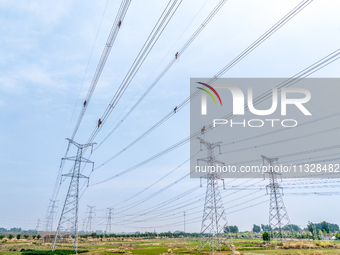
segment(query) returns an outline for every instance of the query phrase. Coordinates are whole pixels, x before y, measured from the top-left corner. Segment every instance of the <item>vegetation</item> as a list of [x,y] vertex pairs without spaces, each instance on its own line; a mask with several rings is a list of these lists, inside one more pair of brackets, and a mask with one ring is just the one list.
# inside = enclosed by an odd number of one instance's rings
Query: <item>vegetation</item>
[[18,241],[21,237],[21,234],[17,234],[16,238]]
[[262,231],[267,232],[272,230],[271,226],[269,225],[267,225],[261,224],[261,227]]
[[282,229],[285,230],[291,231],[290,230],[296,231],[300,231],[302,229],[300,227],[294,224],[290,224],[286,226]]
[[[339,231],[339,226],[336,224],[329,223],[325,221],[323,221],[323,222],[315,224],[314,225],[317,231],[320,230],[321,230],[322,233],[329,233],[333,231]],[[307,226],[308,230],[313,233],[313,223],[309,223]]]
[[14,237],[12,234],[9,234],[8,237],[9,241],[10,240]]
[[132,238],[140,237],[147,238],[166,237],[171,238],[193,237],[198,237],[201,235],[198,233],[187,233],[178,231],[174,232],[165,232],[157,234],[158,233],[151,232],[147,232],[143,233],[137,232],[133,234],[98,234],[94,233],[88,234],[78,235],[82,238],[88,239],[89,237],[94,238],[101,239],[105,237],[106,238],[117,238],[121,237]]
[[238,233],[239,231],[238,227],[236,226],[229,226],[229,229],[231,233]]
[[270,241],[270,236],[269,232],[264,232],[262,235],[263,240],[266,241]]
[[257,233],[261,232],[261,230],[260,226],[254,224],[253,227],[252,231]]
[[[200,238],[194,237],[186,237],[180,236],[180,232],[173,233],[165,232],[162,237],[154,233],[141,233],[137,232],[132,235],[148,235],[145,237],[126,237],[133,234],[120,235],[113,237],[104,234],[102,239],[101,234],[85,235],[81,235],[84,237],[79,237],[79,253],[89,251],[83,254],[96,255],[102,255],[137,254],[157,255],[174,254],[179,255],[190,254],[209,254],[209,247],[207,246],[199,253],[197,249],[200,242]],[[329,255],[340,254],[340,241],[331,241],[321,240],[317,241],[305,239],[295,240],[288,239],[282,244],[279,239],[273,239],[268,242],[263,242],[262,238],[254,238],[250,237],[251,232],[244,232],[240,233],[233,233],[233,241],[235,248],[240,254],[289,255]],[[31,255],[69,255],[74,254],[71,236],[65,242],[61,242],[55,252],[50,252],[51,242],[45,243],[42,241],[37,241],[28,240],[23,238],[18,241],[2,242],[0,246],[0,255]],[[231,255],[230,249],[223,243],[221,250],[218,254]],[[234,238],[240,234],[247,238]],[[178,236],[175,238],[167,237],[172,235]],[[266,236],[269,237],[268,231]]]
[[[24,250],[26,249],[22,249],[21,252],[22,255],[57,255],[64,255],[75,254],[75,251],[73,250],[66,250],[58,249],[54,251],[48,250],[36,250],[30,249]],[[78,253],[83,253],[88,252],[88,250],[78,250]]]

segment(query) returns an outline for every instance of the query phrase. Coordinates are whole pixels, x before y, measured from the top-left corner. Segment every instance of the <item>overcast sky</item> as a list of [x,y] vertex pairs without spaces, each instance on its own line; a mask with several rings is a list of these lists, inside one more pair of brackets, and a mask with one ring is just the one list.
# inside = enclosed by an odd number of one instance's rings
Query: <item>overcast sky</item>
[[[38,219],[44,219],[49,199],[51,198],[61,159],[64,155],[67,145],[65,138],[70,137],[92,78],[120,4],[119,0],[77,1],[4,1],[0,2],[1,9],[0,70],[0,227],[21,227],[25,229],[34,229]],[[130,116],[91,157],[97,167],[131,142],[189,96],[191,77],[212,77],[222,68],[299,3],[299,0],[229,0],[186,51]],[[172,211],[163,207],[163,216],[148,216],[124,221],[126,214],[135,215],[199,185],[199,180],[187,177],[159,195],[130,209],[121,207],[143,199],[189,173],[189,144],[180,148],[127,174],[99,185],[89,187],[80,200],[80,222],[83,222],[87,205],[96,206],[96,216],[93,230],[105,229],[105,209],[113,205],[118,213],[112,227],[112,232],[183,230],[183,211],[187,211],[187,222],[186,231],[199,232],[204,200],[189,206]],[[315,0],[296,16],[222,77],[290,77],[339,48],[340,37],[339,14],[340,2],[336,0]],[[79,143],[85,143],[93,130],[165,7],[168,1],[132,1],[75,140]],[[100,143],[124,114],[145,90],[193,33],[219,1],[215,0],[184,0],[180,6],[119,103],[94,141]],[[189,135],[189,105],[155,131],[115,159],[91,173],[90,185],[106,179],[148,158]],[[338,214],[340,207],[337,196],[294,196],[286,195],[284,200],[292,223],[305,227],[308,221],[319,222],[323,220],[339,224]],[[255,194],[250,190],[236,193],[223,192],[229,225],[237,225],[242,230],[250,230],[253,224],[268,224],[269,205],[268,201],[238,212],[234,211],[268,199],[264,190]],[[335,62],[310,77],[339,77],[340,61]],[[200,195],[204,198],[205,188],[203,187],[172,204],[174,209],[180,207],[180,202],[189,201]],[[183,165],[158,183],[127,202],[119,204],[179,166]],[[58,218],[65,198],[68,182],[67,178],[60,186]],[[266,181],[250,180],[249,184],[265,186]],[[232,186],[244,182],[228,180]],[[336,186],[321,191],[338,191]],[[300,192],[320,191],[320,189],[305,189]],[[89,175],[91,170],[89,166],[83,173]],[[333,108],[319,115],[335,112]],[[65,166],[64,173],[70,169],[70,164]],[[340,139],[337,131],[333,139]],[[68,155],[75,155],[73,147]],[[273,136],[273,141],[281,138]]]

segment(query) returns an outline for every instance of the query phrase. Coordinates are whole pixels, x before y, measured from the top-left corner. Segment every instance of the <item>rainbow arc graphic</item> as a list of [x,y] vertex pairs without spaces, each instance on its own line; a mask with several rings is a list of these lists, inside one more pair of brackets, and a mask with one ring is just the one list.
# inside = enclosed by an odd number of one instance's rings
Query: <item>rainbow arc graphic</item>
[[[222,107],[222,102],[220,97],[216,90],[211,86],[205,83],[201,82],[196,82],[198,83],[205,86],[206,87],[212,91],[217,97]],[[213,100],[215,104],[216,106],[217,104],[217,103],[212,93],[206,89],[205,89],[201,87],[196,87],[199,89],[206,92]]]

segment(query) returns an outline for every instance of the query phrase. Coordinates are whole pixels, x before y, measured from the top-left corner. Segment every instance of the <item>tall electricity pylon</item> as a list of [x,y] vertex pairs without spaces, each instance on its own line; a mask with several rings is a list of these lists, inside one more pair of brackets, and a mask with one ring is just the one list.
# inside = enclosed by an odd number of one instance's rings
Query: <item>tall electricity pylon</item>
[[281,175],[274,170],[275,166],[278,166],[278,158],[269,158],[262,155],[263,162],[263,166],[268,164],[269,183],[266,187],[268,195],[268,188],[269,190],[270,197],[269,220],[269,224],[271,227],[271,237],[274,238],[273,234],[276,228],[279,233],[279,237],[283,243],[285,238],[283,231],[284,227],[290,224],[290,222],[287,211],[284,204],[282,196],[283,196],[283,190],[280,186],[278,180],[278,176]]
[[186,232],[185,225],[185,218],[186,212],[184,210],[184,234]]
[[112,216],[113,212],[112,214],[113,208],[107,208],[108,212],[107,213],[107,222],[106,227],[105,234],[110,234],[113,232],[111,232]]
[[88,233],[92,233],[92,219],[94,218],[95,214],[95,206],[90,206],[88,205],[89,212],[88,213],[87,222],[85,232]]
[[77,254],[78,246],[78,214],[79,192],[79,178],[85,178],[89,181],[89,178],[81,174],[80,171],[81,163],[92,163],[92,170],[94,166],[94,163],[82,157],[83,149],[91,146],[92,148],[94,143],[83,144],[79,144],[68,138],[69,143],[75,145],[77,148],[77,155],[72,157],[64,158],[61,160],[68,160],[75,161],[74,166],[71,172],[61,176],[71,177],[70,183],[67,194],[61,214],[52,248],[52,251],[54,251],[61,239],[68,237],[70,235],[73,239],[73,247]]
[[40,219],[38,219],[36,227],[36,232],[38,233],[40,229]]
[[85,232],[83,233],[87,233],[85,231],[86,217],[83,219],[82,230]]
[[47,232],[52,232],[53,230],[53,225],[54,217],[56,213],[56,207],[57,209],[56,203],[60,200],[51,200],[50,198],[50,205],[49,205],[47,214],[45,219],[44,226],[44,231]]
[[[221,178],[214,172],[210,173],[203,177],[207,179],[207,185],[205,201],[202,221],[201,230],[202,239],[200,240],[199,251],[201,251],[204,247],[208,245],[211,250],[213,254],[218,250],[220,250],[222,245],[223,244],[227,246],[234,252],[234,247],[232,239],[230,234],[227,220],[221,195],[219,190],[218,181]],[[214,149],[219,146],[219,153],[220,151],[220,144],[223,142],[211,143],[207,142],[199,137],[200,143],[200,148],[202,151],[202,144],[207,148],[207,158],[198,159],[197,164],[198,166],[200,161],[206,162],[207,166],[214,166],[219,163],[219,164],[224,165],[224,163],[217,160],[214,155]]]

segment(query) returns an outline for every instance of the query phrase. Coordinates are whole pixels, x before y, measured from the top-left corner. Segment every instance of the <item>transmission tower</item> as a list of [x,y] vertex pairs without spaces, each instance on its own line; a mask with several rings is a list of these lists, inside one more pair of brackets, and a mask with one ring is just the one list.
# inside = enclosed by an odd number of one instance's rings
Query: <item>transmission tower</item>
[[67,194],[61,214],[58,225],[54,241],[52,247],[52,251],[54,251],[61,240],[70,236],[73,238],[73,247],[77,254],[78,246],[78,214],[79,192],[79,178],[85,178],[89,181],[89,178],[81,174],[80,171],[81,163],[92,163],[92,170],[94,166],[94,163],[82,157],[83,149],[91,146],[92,148],[94,143],[83,144],[79,144],[68,138],[69,143],[75,145],[77,148],[77,155],[72,157],[64,158],[61,160],[68,160],[75,161],[74,166],[70,173],[61,175],[61,176],[71,177],[70,183]]
[[94,218],[95,214],[95,206],[90,206],[88,205],[89,212],[88,213],[87,222],[85,232],[88,233],[92,233],[92,219]]
[[36,232],[38,233],[40,229],[40,219],[38,219],[36,227]]
[[185,218],[186,212],[184,210],[184,234],[186,232],[185,227]]
[[83,220],[82,229],[84,232],[85,234],[85,228],[86,220],[86,216]]
[[274,238],[274,231],[277,230],[282,243],[284,242],[285,236],[284,238],[283,228],[291,223],[290,222],[287,211],[284,204],[282,196],[283,196],[283,190],[280,186],[278,181],[278,177],[280,174],[274,171],[275,166],[278,166],[278,158],[269,158],[262,155],[263,162],[263,166],[268,164],[269,183],[266,187],[268,195],[268,190],[269,188],[270,198],[269,221],[271,227],[271,237]]
[[112,233],[111,231],[112,217],[113,211],[112,213],[113,209],[114,208],[107,208],[108,212],[107,213],[107,221],[105,233],[107,234],[111,234]]
[[[205,201],[202,221],[201,230],[202,239],[200,240],[199,251],[201,251],[204,247],[208,245],[211,250],[213,254],[218,250],[220,250],[222,245],[223,244],[227,246],[234,252],[234,247],[232,239],[230,234],[222,199],[219,189],[218,182],[219,176],[215,173],[209,173],[202,178],[207,178],[207,184]],[[206,162],[207,166],[214,166],[218,163],[224,166],[224,163],[217,160],[214,155],[214,149],[219,146],[219,153],[220,151],[220,144],[223,142],[211,143],[207,142],[198,136],[198,138],[200,141],[200,148],[202,151],[202,144],[207,148],[207,158],[198,159],[197,164],[198,166],[200,161]]]
[[48,210],[44,223],[44,231],[47,232],[52,232],[53,230],[53,225],[54,217],[56,213],[56,207],[57,209],[56,203],[60,200],[51,200],[50,198],[50,204],[48,208]]

